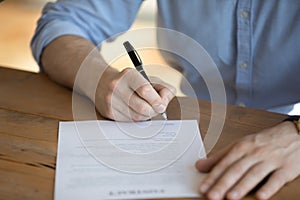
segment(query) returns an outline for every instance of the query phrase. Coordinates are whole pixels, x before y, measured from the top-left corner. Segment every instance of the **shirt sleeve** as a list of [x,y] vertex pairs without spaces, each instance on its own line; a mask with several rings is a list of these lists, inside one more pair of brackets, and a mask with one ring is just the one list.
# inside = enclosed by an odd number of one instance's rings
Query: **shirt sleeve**
[[33,55],[35,59],[41,67],[40,58],[43,48],[56,38],[63,35],[73,35],[82,37],[88,39],[96,45],[98,45],[104,40],[114,35],[129,29],[135,18],[141,4],[143,0],[64,0],[59,0],[54,3],[47,3],[43,10],[42,15],[38,22],[36,30],[31,42],[31,47]]

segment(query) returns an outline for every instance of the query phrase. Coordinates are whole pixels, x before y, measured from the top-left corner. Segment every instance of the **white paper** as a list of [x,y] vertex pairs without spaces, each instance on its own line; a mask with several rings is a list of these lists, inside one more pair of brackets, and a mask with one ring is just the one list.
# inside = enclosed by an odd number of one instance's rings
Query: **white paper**
[[55,184],[55,200],[76,199],[137,199],[166,198],[199,197],[198,188],[199,184],[205,175],[200,173],[194,167],[196,160],[206,157],[205,151],[199,132],[197,121],[193,120],[175,121],[167,120],[169,121],[152,121],[133,123],[135,122],[126,123],[107,121],[60,122],[59,129],[59,136],[57,162]]

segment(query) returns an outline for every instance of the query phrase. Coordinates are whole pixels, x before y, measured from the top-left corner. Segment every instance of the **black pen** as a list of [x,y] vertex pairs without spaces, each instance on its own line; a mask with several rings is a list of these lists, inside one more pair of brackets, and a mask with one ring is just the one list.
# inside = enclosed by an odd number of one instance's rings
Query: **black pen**
[[[143,68],[143,64],[141,59],[140,58],[138,54],[131,44],[127,41],[123,43],[123,44],[128,54],[136,69],[149,83],[151,83],[150,80],[145,72]],[[166,112],[162,112],[161,115],[165,120],[167,120],[167,116]]]

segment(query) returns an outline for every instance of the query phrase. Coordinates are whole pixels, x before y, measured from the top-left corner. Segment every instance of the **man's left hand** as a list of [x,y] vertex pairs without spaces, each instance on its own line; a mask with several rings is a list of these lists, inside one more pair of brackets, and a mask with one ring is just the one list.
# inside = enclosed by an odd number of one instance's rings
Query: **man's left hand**
[[287,183],[299,176],[300,172],[300,138],[294,125],[292,122],[284,122],[274,127],[262,131],[256,134],[247,136],[235,142],[216,154],[205,160],[198,160],[195,167],[202,172],[210,172],[200,185],[200,192],[210,199],[216,200],[226,198],[234,200],[242,198],[265,178],[269,176],[268,180],[262,186],[256,193],[257,199],[268,199]]

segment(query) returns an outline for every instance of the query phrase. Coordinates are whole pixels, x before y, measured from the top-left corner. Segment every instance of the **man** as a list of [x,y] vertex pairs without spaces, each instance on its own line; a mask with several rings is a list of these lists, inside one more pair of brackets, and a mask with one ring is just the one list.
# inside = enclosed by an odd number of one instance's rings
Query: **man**
[[[187,1],[179,0],[165,1],[158,1],[158,26],[178,31],[191,37],[202,45],[212,57],[222,75],[228,103],[263,109],[278,109],[285,112],[293,103],[300,101],[300,69],[299,65],[300,61],[298,53],[300,49],[300,2],[292,0],[272,1],[248,0],[193,0]],[[93,49],[104,40],[111,36],[127,30],[133,21],[142,1],[138,0],[109,1],[91,0],[63,0],[50,4],[45,7],[32,42],[32,47],[35,58],[46,73],[57,82],[72,88],[78,70],[82,62]],[[198,170],[210,173],[200,186],[200,192],[212,199],[240,199],[265,178],[269,176],[267,182],[257,191],[256,196],[260,199],[267,199],[277,192],[283,185],[300,175],[300,138],[293,123],[286,121],[275,126],[237,141],[222,151],[205,160],[200,160],[195,164]],[[93,100],[98,111],[104,116],[111,119],[123,121],[133,120],[137,121],[146,119],[163,112],[170,101],[174,96],[174,88],[160,81],[156,81],[153,87],[135,70],[127,69],[119,72],[110,67],[106,68],[106,64],[100,55],[94,52],[89,56],[87,73],[89,78],[79,80],[77,90]],[[193,69],[179,60],[188,79],[200,98],[210,99],[202,79],[194,73]],[[93,86],[90,80],[98,78],[99,72],[103,73],[102,77],[97,86],[95,98],[92,90]]]

